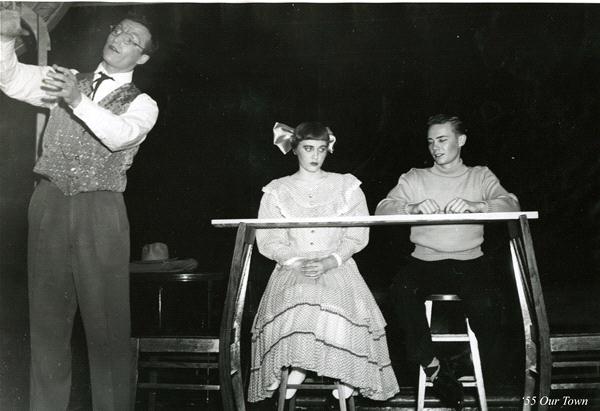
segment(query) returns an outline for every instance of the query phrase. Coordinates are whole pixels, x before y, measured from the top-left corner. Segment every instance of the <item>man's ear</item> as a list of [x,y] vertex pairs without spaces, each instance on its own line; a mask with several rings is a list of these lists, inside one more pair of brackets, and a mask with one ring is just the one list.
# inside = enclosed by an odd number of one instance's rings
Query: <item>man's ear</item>
[[462,134],[458,136],[458,142],[460,147],[464,146],[465,142],[466,144],[467,136],[464,134]]
[[138,59],[136,63],[136,65],[141,65],[146,63],[150,58],[150,56],[146,54],[142,54]]

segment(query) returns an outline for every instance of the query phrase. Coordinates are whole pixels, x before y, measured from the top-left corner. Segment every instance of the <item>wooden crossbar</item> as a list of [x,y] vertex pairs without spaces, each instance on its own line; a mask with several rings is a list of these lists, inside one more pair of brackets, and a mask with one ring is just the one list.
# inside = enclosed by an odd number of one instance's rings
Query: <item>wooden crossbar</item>
[[216,391],[220,390],[220,385],[215,385],[207,384],[203,385],[197,384],[178,384],[156,383],[148,383],[144,382],[142,383],[138,383],[137,387],[140,389],[157,390],[174,390],[207,391]]
[[194,338],[171,338],[159,337],[153,338],[147,337],[139,338],[140,344],[140,352],[178,352],[195,353],[219,353],[219,339],[215,338],[204,338],[200,337]]
[[139,361],[139,367],[150,368],[170,368],[193,369],[218,369],[218,362],[197,362],[175,361]]
[[550,336],[551,352],[587,351],[600,351],[600,333],[584,333],[580,334],[555,334]]
[[523,215],[530,219],[538,219],[538,212],[533,211],[517,212],[479,213],[449,214],[405,215],[362,216],[332,217],[293,218],[279,219],[214,219],[210,221],[213,226],[223,228],[234,228],[243,223],[249,227],[258,228],[296,228],[300,227],[367,226],[402,224],[414,225],[423,224],[453,224],[482,223],[486,222],[518,220]]
[[432,334],[431,337],[433,342],[469,342],[469,336],[466,334]]

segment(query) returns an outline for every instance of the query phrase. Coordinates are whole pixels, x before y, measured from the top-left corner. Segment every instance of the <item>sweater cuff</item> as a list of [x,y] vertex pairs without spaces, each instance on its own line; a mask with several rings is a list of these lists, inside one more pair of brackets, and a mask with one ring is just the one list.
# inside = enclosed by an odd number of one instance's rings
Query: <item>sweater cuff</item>
[[510,211],[505,207],[503,207],[504,205],[502,201],[492,200],[488,201],[486,201],[487,207],[487,211],[484,212],[491,212],[489,213],[497,212]]

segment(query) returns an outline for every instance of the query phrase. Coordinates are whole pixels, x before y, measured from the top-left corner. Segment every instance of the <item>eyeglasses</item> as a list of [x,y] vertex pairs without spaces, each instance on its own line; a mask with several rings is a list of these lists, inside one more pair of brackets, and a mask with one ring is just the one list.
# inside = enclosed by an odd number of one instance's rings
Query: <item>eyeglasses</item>
[[146,49],[136,42],[136,37],[131,33],[125,31],[121,25],[111,25],[110,28],[111,29],[110,36],[117,37],[124,34],[123,43],[129,46],[136,46],[140,48],[142,52]]

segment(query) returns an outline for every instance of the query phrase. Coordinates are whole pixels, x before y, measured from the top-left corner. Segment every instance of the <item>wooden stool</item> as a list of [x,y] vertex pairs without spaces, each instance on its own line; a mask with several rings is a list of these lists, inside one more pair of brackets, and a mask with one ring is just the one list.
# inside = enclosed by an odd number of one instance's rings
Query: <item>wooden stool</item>
[[[319,384],[315,383],[288,384],[289,368],[282,368],[282,375],[279,390],[278,407],[278,411],[283,411],[284,409],[286,398],[285,399],[287,389],[307,390],[326,390],[331,391],[337,388],[339,394],[341,391],[342,383],[338,380],[334,380],[330,383]],[[339,399],[340,411],[355,411],[354,395],[350,395],[348,399],[348,409],[345,400],[341,395]],[[295,410],[296,394],[290,400],[288,409],[291,411]]]
[[[468,318],[465,316],[466,334],[446,334],[432,333],[432,342],[469,342],[475,376],[470,376],[460,377],[459,382],[465,387],[476,387],[478,394],[480,407],[481,411],[487,411],[487,404],[482,372],[477,339],[470,327]],[[432,310],[434,301],[447,301],[456,302],[461,301],[457,295],[451,294],[434,294],[427,297],[425,303],[426,316],[429,326],[431,326]],[[425,388],[433,386],[432,382],[428,379],[422,367],[419,367],[419,376],[417,400],[417,410],[420,411],[424,410]]]

